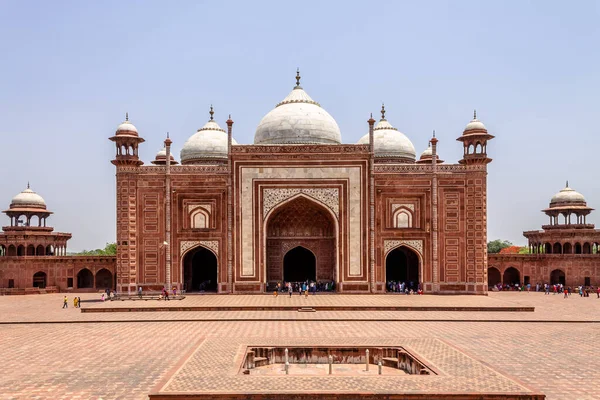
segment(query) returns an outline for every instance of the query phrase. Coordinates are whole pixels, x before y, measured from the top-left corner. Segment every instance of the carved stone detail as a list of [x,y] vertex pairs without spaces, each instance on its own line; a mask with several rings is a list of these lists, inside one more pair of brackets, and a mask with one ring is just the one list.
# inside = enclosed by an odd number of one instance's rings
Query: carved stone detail
[[413,212],[415,211],[415,207],[414,204],[402,203],[398,203],[400,204],[392,204],[392,214],[398,209],[403,207],[408,209],[412,211]]
[[198,246],[202,246],[207,248],[211,250],[218,256],[219,252],[219,242],[216,240],[209,241],[180,241],[180,256],[183,256],[186,251],[194,247]]
[[300,193],[317,200],[325,205],[332,210],[339,220],[339,190],[336,188],[277,188],[275,189],[263,189],[263,219],[265,218],[269,211],[282,202]]
[[405,245],[416,251],[423,257],[423,240],[384,240],[384,253],[388,253],[392,249],[401,245]]

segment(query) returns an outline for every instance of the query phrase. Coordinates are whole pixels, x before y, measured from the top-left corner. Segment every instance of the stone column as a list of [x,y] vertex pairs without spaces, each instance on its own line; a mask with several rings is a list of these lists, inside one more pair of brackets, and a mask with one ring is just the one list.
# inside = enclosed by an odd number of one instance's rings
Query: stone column
[[375,276],[375,194],[374,163],[374,127],[375,121],[371,115],[370,119],[368,120],[369,128],[369,154],[370,152],[369,161],[369,270],[370,290],[372,294],[376,291]]
[[166,219],[165,228],[165,252],[166,256],[165,267],[165,283],[167,291],[171,289],[171,253],[172,249],[171,242],[171,192],[170,171],[171,159],[170,146],[172,142],[167,132],[167,137],[164,143],[166,150],[165,184],[165,215]]
[[438,193],[437,170],[437,143],[438,141],[435,137],[435,130],[431,139],[432,151],[432,279],[433,283],[432,288],[434,293],[439,291],[439,276],[438,253]]

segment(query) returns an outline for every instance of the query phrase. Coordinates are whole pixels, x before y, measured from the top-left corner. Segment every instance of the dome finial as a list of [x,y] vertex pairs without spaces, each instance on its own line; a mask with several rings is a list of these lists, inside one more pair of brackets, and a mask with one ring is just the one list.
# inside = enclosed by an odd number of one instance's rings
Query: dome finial
[[568,180],[566,182],[566,187],[569,187]]
[[214,112],[213,109],[213,105],[211,104],[209,113],[210,115],[210,121],[214,120],[213,119]]
[[129,121],[128,116],[128,112],[126,112],[126,119],[124,120]]
[[27,189],[30,189],[30,184],[28,180],[27,185]]
[[435,130],[433,130],[433,138],[437,137],[436,136]]
[[383,102],[382,101],[382,105],[381,112],[382,118],[380,119],[385,120],[385,107]]
[[477,118],[476,109],[474,109],[474,114],[473,119],[476,120]]
[[296,79],[296,84],[295,88],[301,88],[300,85],[300,81],[301,77],[300,75],[299,68],[297,68]]
[[167,132],[166,135],[167,139],[169,139],[169,132]]

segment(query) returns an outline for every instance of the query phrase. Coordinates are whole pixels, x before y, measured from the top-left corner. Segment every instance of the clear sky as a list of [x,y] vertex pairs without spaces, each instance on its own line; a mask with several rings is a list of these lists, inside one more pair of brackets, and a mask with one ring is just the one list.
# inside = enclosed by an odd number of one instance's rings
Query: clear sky
[[[571,187],[583,193],[591,207],[600,208],[600,186],[598,182],[600,58],[600,2],[596,1],[273,1],[0,1],[0,135],[2,142],[0,201],[6,210],[12,198],[30,183],[55,214],[49,220],[57,231],[72,232],[70,250],[97,248],[115,239],[115,209],[114,144],[108,140],[127,111],[145,141],[140,147],[141,158],[148,164],[162,145],[165,134],[169,130],[177,160],[183,142],[207,121],[209,104],[214,104],[217,121],[223,126],[229,112],[235,121],[234,136],[239,143],[252,143],[256,125],[293,87],[296,68],[300,66],[303,88],[337,120],[345,143],[354,143],[367,132],[369,112],[377,113],[383,100],[389,121],[411,139],[420,155],[435,128],[442,158],[454,164],[462,155],[461,143],[455,141],[471,118],[474,107],[494,138],[487,151],[494,160],[489,166],[488,195],[488,239],[502,238],[524,245],[522,231],[537,229],[548,220],[540,211],[568,180]],[[588,219],[600,225],[599,210]]]

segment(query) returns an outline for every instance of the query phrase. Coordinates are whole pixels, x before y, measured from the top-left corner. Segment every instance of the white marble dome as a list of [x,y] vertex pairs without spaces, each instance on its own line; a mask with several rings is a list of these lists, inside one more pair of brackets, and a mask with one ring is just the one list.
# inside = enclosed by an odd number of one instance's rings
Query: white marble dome
[[552,197],[550,204],[551,206],[555,204],[573,203],[586,205],[586,201],[583,195],[569,187],[567,182],[566,187]]
[[[407,136],[395,128],[383,117],[374,128],[374,149],[375,157],[382,158],[396,158],[403,161],[416,162],[416,152],[413,144]],[[358,144],[369,144],[369,135],[367,132],[358,142]]]
[[138,131],[136,127],[129,121],[128,117],[128,113],[126,113],[126,117],[125,121],[118,126],[116,131],[116,135],[132,135],[136,136],[138,135]]
[[46,209],[46,204],[43,198],[38,194],[29,188],[29,184],[27,188],[20,193],[13,197],[12,202],[11,200],[10,208],[41,208]]
[[254,144],[340,144],[342,139],[339,127],[333,117],[308,95],[299,85],[299,75],[297,75],[297,85],[288,96],[266,115],[261,120],[255,132]]
[[[228,155],[228,137],[226,131],[219,126],[217,122],[213,120],[211,113],[211,119],[200,129],[186,141],[180,153],[181,164],[190,164],[196,162],[203,162],[220,159],[226,159]],[[237,143],[232,137],[232,145]]]
[[425,158],[432,158],[433,154],[432,153],[432,148],[430,144],[421,154],[420,158],[422,159]]

